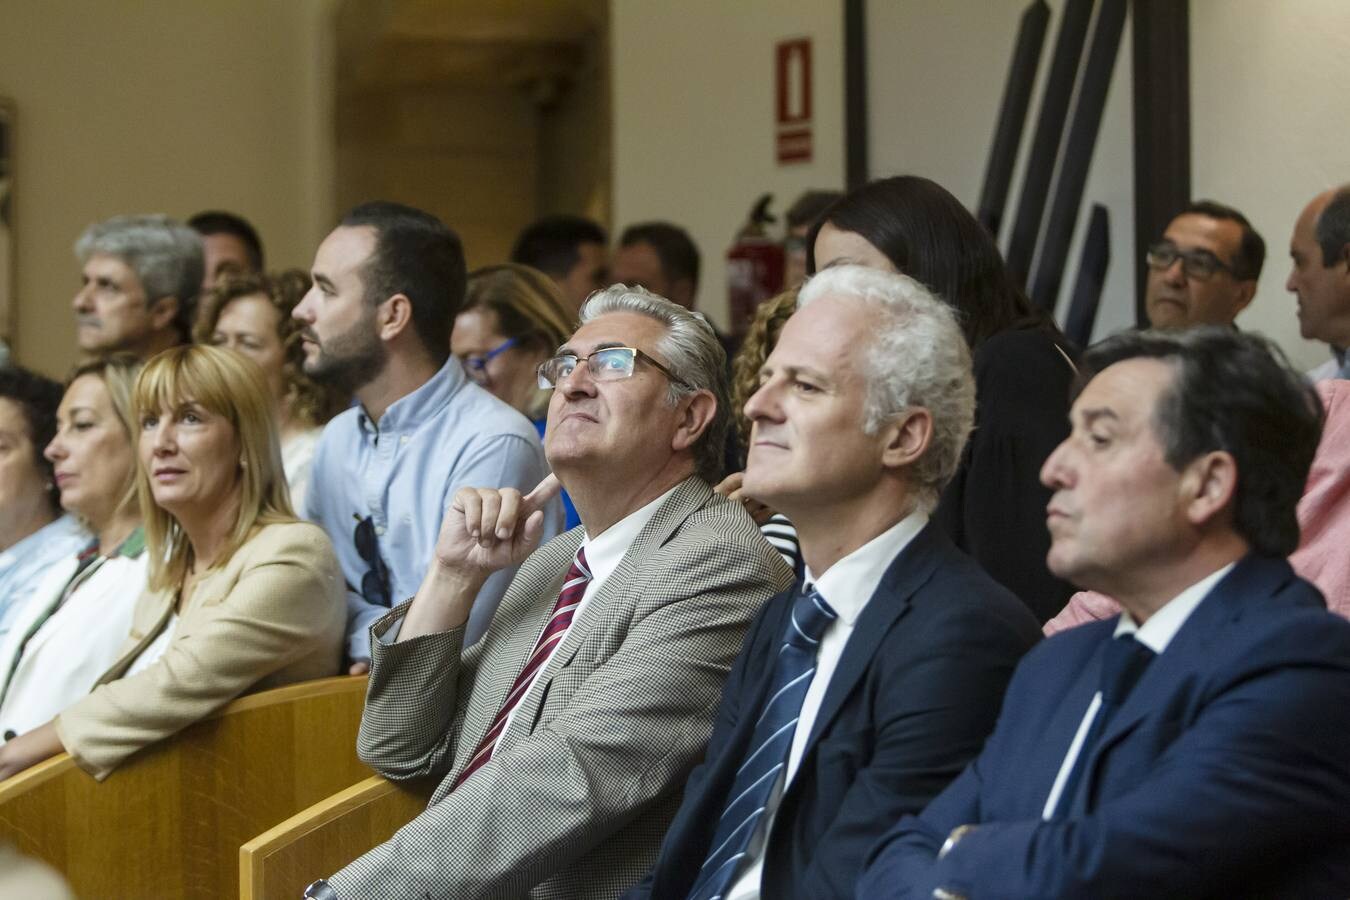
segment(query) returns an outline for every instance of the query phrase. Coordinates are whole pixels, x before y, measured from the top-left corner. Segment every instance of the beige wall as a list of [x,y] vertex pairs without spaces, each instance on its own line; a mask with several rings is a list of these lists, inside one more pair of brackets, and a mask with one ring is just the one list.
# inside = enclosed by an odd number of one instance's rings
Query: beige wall
[[[919,174],[940,182],[972,210],[977,204],[1009,65],[1025,0],[954,0],[940,5],[917,0],[868,3],[870,146],[872,175]],[[1134,324],[1134,269],[1128,262],[1134,252],[1130,30],[1128,20],[1116,63],[1081,207],[1083,211],[1069,253],[1069,267],[1062,283],[1058,307],[1062,322],[1072,287],[1088,212],[1094,202],[1106,205],[1110,215],[1112,257],[1095,330],[1097,337]],[[1019,198],[1018,191],[1059,26],[1063,0],[1050,0],[1051,17],[1005,216],[1001,247],[1005,249]]]
[[[1256,301],[1238,320],[1241,327],[1270,335],[1303,367],[1325,360],[1325,348],[1299,339],[1292,297],[1284,290],[1289,232],[1301,207],[1320,189],[1350,180],[1350,109],[1334,86],[1350,80],[1350,7],[1342,0],[1191,0],[1192,182],[1194,197],[1209,197],[1241,208],[1267,240],[1268,256]],[[912,0],[868,4],[872,166],[875,176],[913,171],[937,179],[973,208],[977,200],[1023,0],[952,0],[941,5]],[[1111,212],[1112,260],[1095,334],[1099,337],[1133,323],[1133,205],[1130,31],[1127,24],[1085,193],[1080,232],[1091,202],[1103,202]],[[1063,1],[1051,0],[1052,18],[1023,146],[1029,143]],[[1081,233],[1075,236],[1061,300],[1061,311],[1076,269]],[[1015,190],[1008,209],[1010,219],[1017,200]]]
[[[727,317],[725,254],[758,194],[774,192],[780,215],[801,191],[811,188],[840,188],[843,181],[842,5],[811,0],[689,0],[675,4],[653,0],[617,0],[612,4],[614,161],[614,228],[616,235],[626,224],[649,219],[668,219],[688,228],[703,254],[699,305],[723,326]],[[815,153],[813,163],[779,166],[774,147],[774,44],[800,35],[813,38]]]
[[534,217],[538,154],[537,113],[523,92],[512,88],[390,87],[344,97],[339,104],[337,197],[340,210],[373,198],[406,203],[436,214],[461,235],[469,268],[505,261],[516,233]]
[[1317,193],[1334,185],[1350,182],[1350,106],[1343,86],[1350,84],[1350,5],[1342,0],[1191,0],[1193,186],[1196,194],[1228,202],[1242,209],[1267,241],[1267,258],[1256,299],[1238,320],[1244,328],[1259,330],[1278,341],[1300,365],[1310,367],[1327,359],[1327,347],[1300,339],[1293,296],[1283,289],[1289,270],[1288,246],[1293,224],[1304,205]]
[[16,211],[18,288],[16,354],[19,361],[59,376],[76,358],[69,302],[80,277],[70,247],[83,228],[97,220],[124,212],[163,212],[182,218],[209,206],[242,212],[258,226],[266,243],[270,266],[307,266],[332,217],[331,84],[327,23],[332,0],[139,0],[135,4],[81,0],[0,0],[0,94],[13,98],[18,106]]

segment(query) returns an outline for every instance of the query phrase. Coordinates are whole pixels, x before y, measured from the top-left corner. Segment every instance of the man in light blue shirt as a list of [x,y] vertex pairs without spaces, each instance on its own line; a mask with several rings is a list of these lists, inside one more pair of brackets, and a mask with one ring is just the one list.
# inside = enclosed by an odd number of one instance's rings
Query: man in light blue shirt
[[[431,557],[443,513],[458,487],[491,485],[529,491],[549,472],[540,441],[530,421],[468,379],[449,353],[449,333],[464,294],[465,267],[459,238],[435,217],[410,207],[380,201],[355,207],[319,247],[312,271],[314,285],[292,314],[302,323],[306,374],[354,394],[360,405],[342,413],[325,427],[314,456],[312,479],[302,514],[324,527],[333,542],[348,584],[349,619],[347,651],[354,675],[365,671],[370,656],[368,627],[394,605],[414,595]],[[514,570],[500,572],[483,586],[467,629],[466,644],[485,631]],[[545,538],[561,529],[561,506],[555,500],[545,518]]]

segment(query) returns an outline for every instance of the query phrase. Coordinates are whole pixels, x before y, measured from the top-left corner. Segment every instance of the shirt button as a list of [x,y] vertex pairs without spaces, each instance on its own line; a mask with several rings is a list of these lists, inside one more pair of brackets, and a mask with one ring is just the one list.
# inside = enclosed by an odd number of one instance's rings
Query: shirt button
[[374,530],[376,534],[382,536],[385,532],[385,527],[381,526],[376,526]]
[[400,444],[406,444],[409,442],[409,438],[406,434],[400,437]]

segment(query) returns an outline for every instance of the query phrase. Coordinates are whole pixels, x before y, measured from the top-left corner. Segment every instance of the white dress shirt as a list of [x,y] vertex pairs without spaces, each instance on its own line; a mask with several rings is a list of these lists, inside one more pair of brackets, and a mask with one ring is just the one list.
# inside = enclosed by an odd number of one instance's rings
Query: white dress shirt
[[834,564],[818,576],[806,568],[805,583],[815,588],[839,616],[827,626],[818,649],[815,672],[808,688],[794,733],[787,766],[770,796],[767,812],[748,847],[746,856],[739,865],[739,873],[727,893],[728,900],[759,900],[761,887],[764,851],[784,788],[796,774],[826,691],[859,617],[875,593],[886,572],[895,559],[928,522],[927,514],[915,512]]
[[[1122,610],[1113,638],[1132,633],[1136,640],[1150,649],[1155,655],[1161,655],[1190,616],[1212,589],[1236,564],[1230,563],[1184,590],[1152,615],[1143,626],[1139,626],[1128,612]],[[1062,763],[1043,808],[1042,820],[1049,820],[1053,816],[1066,782],[1082,749],[1083,744],[1102,703],[1102,694],[1100,689],[1093,697]]]
[[[568,631],[580,621],[594,595],[619,565],[629,548],[666,500],[675,492],[677,485],[644,506],[626,516],[592,539],[588,534],[581,545],[591,575],[591,579],[574,613]],[[517,710],[521,709],[542,679],[555,654],[565,641],[565,633],[563,638],[556,641],[525,693],[508,714],[502,729],[502,736],[509,732]],[[547,619],[540,631],[547,626]]]

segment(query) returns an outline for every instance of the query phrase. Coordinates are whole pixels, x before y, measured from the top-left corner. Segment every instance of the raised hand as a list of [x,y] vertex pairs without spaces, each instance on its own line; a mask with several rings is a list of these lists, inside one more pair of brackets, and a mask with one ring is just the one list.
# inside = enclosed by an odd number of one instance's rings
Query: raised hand
[[435,565],[468,577],[483,578],[503,568],[517,565],[537,547],[543,528],[544,507],[561,492],[561,486],[556,477],[550,473],[527,496],[512,488],[494,489],[463,488],[457,491],[445,516],[435,549]]
[[774,510],[746,494],[743,489],[744,472],[737,472],[726,476],[719,484],[714,487],[715,492],[733,501],[740,502],[756,523],[761,526],[775,514]]
[[432,561],[396,638],[400,642],[430,633],[461,627],[467,620],[478,593],[488,576],[501,569],[519,564],[537,547],[543,530],[543,508],[562,490],[557,478],[550,473],[533,491],[523,497],[516,489],[459,489],[445,514]]

